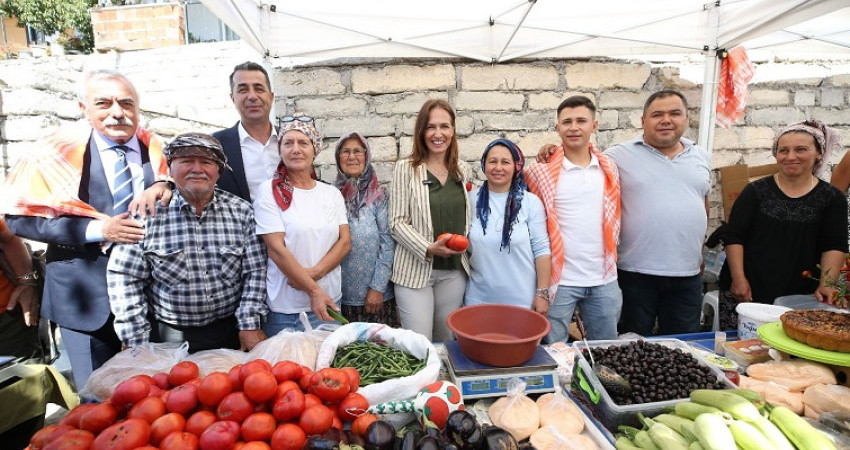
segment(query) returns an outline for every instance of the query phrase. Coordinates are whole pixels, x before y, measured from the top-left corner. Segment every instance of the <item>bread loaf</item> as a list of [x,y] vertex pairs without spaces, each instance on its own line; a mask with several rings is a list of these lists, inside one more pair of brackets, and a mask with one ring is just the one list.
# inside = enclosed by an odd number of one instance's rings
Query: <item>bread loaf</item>
[[747,369],[747,375],[760,381],[771,381],[786,387],[792,392],[802,392],[808,387],[815,384],[836,384],[837,380],[832,370],[825,365],[815,362],[798,360],[790,361],[772,361],[750,365]]

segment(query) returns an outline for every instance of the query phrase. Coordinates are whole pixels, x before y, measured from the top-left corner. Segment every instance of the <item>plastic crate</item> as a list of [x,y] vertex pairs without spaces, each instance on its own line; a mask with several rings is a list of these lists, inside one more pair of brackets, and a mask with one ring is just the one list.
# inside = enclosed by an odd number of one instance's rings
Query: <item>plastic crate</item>
[[[573,368],[572,388],[581,399],[589,405],[594,414],[605,427],[614,433],[618,425],[628,425],[640,428],[636,414],[641,413],[648,417],[656,415],[664,412],[678,403],[689,400],[685,398],[658,402],[628,405],[619,405],[613,402],[610,396],[602,386],[592,369],[590,362],[583,357],[581,350],[587,347],[591,348],[606,348],[611,346],[624,345],[636,340],[613,340],[591,341],[586,347],[584,342],[578,341],[573,344],[577,348],[576,357],[576,362]],[[708,367],[716,375],[717,379],[725,384],[729,388],[736,387],[719,368],[709,364],[700,356],[690,352],[686,343],[677,339],[651,339],[646,341],[684,351],[693,355],[701,365]]]

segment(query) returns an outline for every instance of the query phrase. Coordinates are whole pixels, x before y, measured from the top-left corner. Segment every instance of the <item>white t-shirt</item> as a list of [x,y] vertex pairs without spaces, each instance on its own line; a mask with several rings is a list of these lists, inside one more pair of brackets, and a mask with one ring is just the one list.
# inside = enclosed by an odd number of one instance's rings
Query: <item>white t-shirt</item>
[[[308,268],[316,265],[339,239],[339,226],[348,224],[344,200],[339,190],[332,186],[317,181],[314,188],[307,190],[295,188],[291,205],[286,211],[282,211],[277,204],[272,193],[271,180],[267,180],[260,185],[253,205],[257,223],[256,234],[261,235],[280,232],[285,233],[285,245],[303,267]],[[267,281],[268,299],[269,307],[273,312],[291,314],[310,311],[310,297],[304,292],[288,285],[287,278],[270,258],[268,262]],[[316,283],[336,302],[341,298],[341,270],[338,266]]]
[[554,202],[564,248],[564,262],[559,284],[564,286],[583,287],[600,286],[614,280],[605,278],[603,226],[604,176],[596,156],[591,154],[591,160],[587,167],[579,167],[564,157],[559,177]]

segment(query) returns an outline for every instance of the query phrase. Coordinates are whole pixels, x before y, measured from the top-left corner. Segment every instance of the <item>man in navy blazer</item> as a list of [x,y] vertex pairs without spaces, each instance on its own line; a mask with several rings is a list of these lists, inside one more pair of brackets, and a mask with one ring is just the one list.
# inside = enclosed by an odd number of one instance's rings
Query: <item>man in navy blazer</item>
[[[48,244],[42,315],[58,324],[69,356],[76,386],[82,388],[92,372],[122,349],[114,330],[107,292],[106,269],[112,244],[137,242],[145,236],[141,224],[129,218],[127,213],[115,214],[114,208],[126,208],[114,193],[125,192],[115,181],[117,161],[124,158],[131,174],[129,178],[135,195],[156,182],[156,171],[163,172],[157,164],[161,143],[138,126],[139,110],[137,93],[131,82],[120,73],[109,71],[97,71],[87,74],[79,105],[91,127],[81,130],[79,143],[69,142],[82,158],[78,198],[94,210],[90,216],[58,214],[51,218],[36,215],[7,215],[6,220],[9,228],[17,235]],[[66,177],[73,180],[73,173]]]
[[[252,202],[257,188],[264,181],[271,179],[280,162],[277,133],[269,117],[274,98],[268,73],[262,65],[252,62],[247,62],[236,65],[230,76],[230,96],[240,116],[240,121],[233,126],[211,134],[221,143],[232,170],[223,172],[216,187]],[[172,192],[168,185],[158,184],[145,191],[143,195],[131,204],[130,211],[144,218],[148,211],[152,213],[156,210],[155,202],[159,200],[164,206],[170,202]]]

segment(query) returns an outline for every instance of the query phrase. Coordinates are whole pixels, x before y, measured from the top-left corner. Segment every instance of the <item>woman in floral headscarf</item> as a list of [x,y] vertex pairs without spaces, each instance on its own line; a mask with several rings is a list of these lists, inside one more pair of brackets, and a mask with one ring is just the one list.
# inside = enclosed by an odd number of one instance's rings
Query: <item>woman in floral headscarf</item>
[[306,312],[313,328],[323,321],[332,321],[326,310],[327,306],[338,311],[341,297],[341,262],[351,248],[345,203],[338,189],[316,180],[313,164],[316,155],[321,151],[322,139],[313,125],[312,117],[282,117],[279,133],[279,150],[282,160],[271,181],[261,184],[254,206],[257,225],[256,233],[264,240],[269,253],[267,284],[270,312],[263,329],[268,337],[284,329],[304,330],[299,318],[300,312]]
[[395,327],[399,327],[392,286],[390,282],[395,244],[389,228],[387,191],[379,183],[371,162],[372,154],[367,140],[359,133],[353,132],[341,136],[337,143],[335,155],[338,173],[335,183],[344,198],[349,222],[352,249],[342,262],[342,313],[350,321],[382,323]]
[[546,223],[546,215],[542,202],[533,194],[527,191],[523,170],[524,161],[522,153],[516,144],[506,139],[497,139],[487,146],[481,157],[481,166],[486,178],[484,184],[471,195],[475,202],[475,213],[469,235],[471,272],[465,295],[465,305],[488,303],[508,304],[530,308],[545,315],[548,311],[548,297],[536,295],[537,289],[547,288],[550,274],[550,251]]
[[[780,131],[771,151],[779,166],[778,174],[749,183],[734,203],[724,241],[726,245],[727,260],[721,271],[719,282],[721,290],[720,315],[722,329],[737,328],[737,316],[734,311],[738,302],[755,302],[772,304],[777,297],[796,294],[814,294],[819,301],[833,303],[834,288],[830,287],[839,273],[847,248],[847,201],[842,192],[817,177],[837,142],[835,131],[815,119],[793,124]],[[813,277],[800,276],[804,271],[813,273]]]

